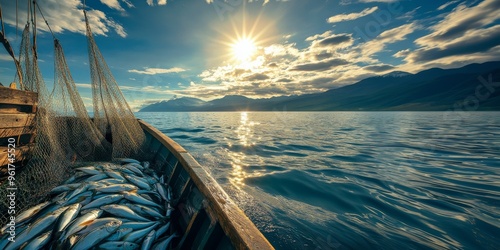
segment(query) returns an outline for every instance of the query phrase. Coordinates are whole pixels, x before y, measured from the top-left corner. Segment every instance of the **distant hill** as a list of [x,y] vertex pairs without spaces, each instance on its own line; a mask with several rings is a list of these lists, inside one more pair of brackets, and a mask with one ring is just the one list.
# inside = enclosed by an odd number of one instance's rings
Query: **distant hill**
[[[191,111],[270,111],[277,110],[300,111],[348,111],[367,110],[434,111],[455,109],[474,110],[500,110],[500,62],[490,62],[479,64],[472,64],[456,69],[444,69],[434,68],[422,71],[416,74],[397,71],[381,76],[367,78],[354,84],[326,91],[327,92],[294,96],[288,96],[265,99],[253,99],[242,96],[227,96],[207,102],[199,99],[184,97],[152,104],[141,109],[140,112]],[[487,81],[491,73],[493,84],[485,86],[480,77]]]

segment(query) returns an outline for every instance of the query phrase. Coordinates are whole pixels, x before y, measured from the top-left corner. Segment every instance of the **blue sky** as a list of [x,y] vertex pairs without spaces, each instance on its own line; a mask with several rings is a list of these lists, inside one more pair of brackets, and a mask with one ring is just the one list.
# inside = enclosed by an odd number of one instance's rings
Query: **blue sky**
[[[251,98],[258,98],[319,92],[356,82],[364,78],[400,70],[414,73],[431,67],[452,68],[475,62],[500,60],[500,1],[490,0],[479,1],[353,0],[328,1],[324,0],[251,1],[237,0],[179,0],[175,1],[139,0],[87,0],[87,8],[96,41],[130,105],[135,109],[146,104],[175,97],[188,96],[208,100],[228,95],[244,95]],[[64,49],[68,63],[85,103],[90,106],[90,79],[81,0],[38,0],[44,14]],[[18,34],[16,35],[16,11],[15,0],[0,0],[8,38],[18,51],[22,29],[26,21],[26,1],[18,0]],[[48,87],[53,83],[53,47],[52,38],[43,22],[39,22],[38,46],[41,70]],[[5,85],[14,80],[14,65],[3,49],[0,53],[0,81]]]

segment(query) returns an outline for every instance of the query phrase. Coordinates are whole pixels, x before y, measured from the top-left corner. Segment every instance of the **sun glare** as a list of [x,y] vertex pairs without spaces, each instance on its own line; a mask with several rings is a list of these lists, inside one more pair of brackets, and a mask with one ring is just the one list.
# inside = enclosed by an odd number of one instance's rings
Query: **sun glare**
[[235,58],[241,61],[248,61],[253,56],[256,51],[256,47],[254,42],[251,39],[247,38],[241,38],[232,45],[233,55],[234,53]]

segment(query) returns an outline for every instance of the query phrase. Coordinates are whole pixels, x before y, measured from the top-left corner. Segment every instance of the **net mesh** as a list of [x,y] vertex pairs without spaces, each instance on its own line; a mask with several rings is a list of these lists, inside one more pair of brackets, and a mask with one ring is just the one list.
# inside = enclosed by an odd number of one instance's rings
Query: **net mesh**
[[104,134],[111,132],[112,148],[112,154],[113,158],[128,157],[140,158],[140,148],[145,140],[145,136],[139,123],[135,117],[119,88],[117,83],[97,46],[94,38],[92,34],[85,11],[86,28],[88,45],[89,63],[91,71],[91,77],[93,97],[94,122],[101,133]]
[[[46,199],[50,190],[68,178],[72,173],[72,165],[92,161],[109,161],[115,158],[130,157],[142,159],[140,149],[145,140],[145,135],[119,88],[117,83],[98,48],[91,31],[87,18],[85,13],[92,88],[94,119],[90,117],[82,99],[78,92],[65,58],[63,50],[56,38],[54,44],[54,65],[55,69],[54,86],[50,95],[39,69],[32,39],[30,35],[30,25],[26,25],[23,33],[20,52],[20,60],[23,72],[22,76],[25,90],[33,91],[38,93],[38,107],[35,117],[36,132],[34,138],[34,147],[29,151],[30,158],[22,169],[16,172],[16,214],[21,213],[25,209]],[[8,212],[9,206],[7,199],[0,199],[0,221],[2,225],[8,222]],[[0,187],[0,196],[5,197],[9,192],[7,182],[3,182]]]

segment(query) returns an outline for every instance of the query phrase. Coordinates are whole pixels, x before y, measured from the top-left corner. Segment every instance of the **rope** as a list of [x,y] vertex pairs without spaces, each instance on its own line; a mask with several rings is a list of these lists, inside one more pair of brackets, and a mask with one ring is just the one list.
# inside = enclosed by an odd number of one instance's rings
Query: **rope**
[[49,30],[52,35],[53,39],[57,39],[56,38],[51,28],[42,11],[40,6],[39,5],[35,0],[34,2],[38,10],[46,24]]

